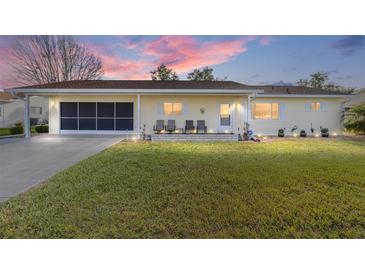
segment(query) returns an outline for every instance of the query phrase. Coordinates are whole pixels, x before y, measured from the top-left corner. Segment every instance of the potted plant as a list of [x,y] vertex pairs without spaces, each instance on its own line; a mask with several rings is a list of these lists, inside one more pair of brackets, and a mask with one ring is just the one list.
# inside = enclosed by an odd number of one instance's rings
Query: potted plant
[[321,126],[320,130],[321,128],[321,136],[327,138],[329,137],[329,129],[327,128],[322,128]]
[[307,137],[307,134],[305,130],[301,130],[300,133],[300,137]]
[[243,131],[243,139],[244,141],[248,141],[249,139],[249,135],[248,131],[249,131],[250,124],[246,122],[245,124],[244,122]]
[[285,128],[280,128],[278,131],[278,137],[284,137],[285,135]]

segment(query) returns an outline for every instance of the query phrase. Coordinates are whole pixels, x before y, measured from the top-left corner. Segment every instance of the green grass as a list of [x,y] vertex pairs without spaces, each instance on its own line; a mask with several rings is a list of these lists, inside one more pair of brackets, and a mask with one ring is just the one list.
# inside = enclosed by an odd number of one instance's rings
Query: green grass
[[365,141],[312,140],[290,140],[261,143],[120,143],[52,177],[47,183],[0,205],[0,237],[5,238],[365,238]]

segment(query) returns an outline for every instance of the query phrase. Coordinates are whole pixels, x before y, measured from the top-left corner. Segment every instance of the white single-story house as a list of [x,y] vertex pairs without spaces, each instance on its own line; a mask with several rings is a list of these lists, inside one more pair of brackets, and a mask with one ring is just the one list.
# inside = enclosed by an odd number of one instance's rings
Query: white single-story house
[[[244,128],[248,123],[251,130],[258,135],[277,135],[279,128],[286,128],[286,135],[297,135],[303,128],[309,135],[312,127],[317,135],[322,127],[328,128],[331,134],[342,134],[341,110],[348,96],[335,92],[304,87],[286,86],[251,86],[231,81],[163,81],[141,80],[90,80],[86,81],[71,81],[7,89],[14,94],[21,93],[25,94],[25,119],[29,118],[29,98],[33,96],[44,96],[49,98],[49,130],[51,134],[135,134],[139,136],[143,133],[153,135],[156,131],[158,122],[167,125],[171,122],[174,132],[184,132],[188,121],[196,129],[198,122],[206,128],[205,133],[224,133],[237,135],[243,132]],[[290,132],[293,127],[298,127],[297,131]]]
[[[24,105],[23,101],[24,95],[20,94],[18,96],[14,96],[8,92],[4,92],[0,91],[0,128],[6,128],[14,126],[15,123],[23,123],[24,119]],[[44,97],[36,96],[32,96],[30,100],[29,112],[30,120],[30,124],[36,124],[48,121],[48,98]]]

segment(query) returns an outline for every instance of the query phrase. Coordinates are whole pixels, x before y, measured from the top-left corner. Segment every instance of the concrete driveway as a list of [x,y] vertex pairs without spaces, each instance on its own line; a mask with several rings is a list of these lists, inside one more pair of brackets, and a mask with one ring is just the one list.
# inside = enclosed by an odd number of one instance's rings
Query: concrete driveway
[[101,151],[118,142],[123,138],[119,136],[62,136],[42,135],[33,137],[29,139],[0,139],[0,201],[3,201],[20,193],[25,191],[48,178],[58,172],[96,153]]

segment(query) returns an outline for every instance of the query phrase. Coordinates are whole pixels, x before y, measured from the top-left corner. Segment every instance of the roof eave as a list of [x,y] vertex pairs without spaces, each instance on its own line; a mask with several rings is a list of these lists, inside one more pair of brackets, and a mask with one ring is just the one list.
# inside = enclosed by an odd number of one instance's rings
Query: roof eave
[[264,98],[278,98],[276,97],[283,98],[314,98],[312,97],[319,98],[346,98],[350,95],[343,94],[339,95],[341,94],[258,94],[257,97]]
[[13,88],[5,90],[12,93],[21,93],[31,95],[45,94],[49,95],[54,94],[54,95],[59,94],[224,94],[228,93],[233,94],[242,94],[263,93],[263,90],[247,89],[107,89],[91,88],[73,89],[67,88],[63,89],[45,88]]

